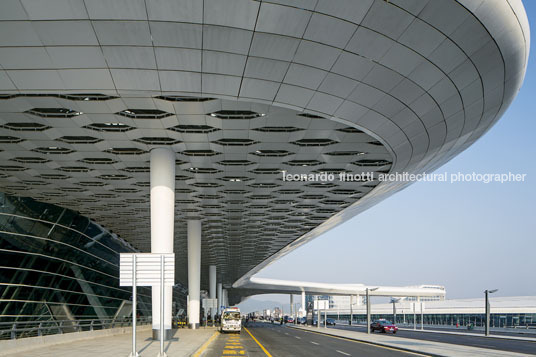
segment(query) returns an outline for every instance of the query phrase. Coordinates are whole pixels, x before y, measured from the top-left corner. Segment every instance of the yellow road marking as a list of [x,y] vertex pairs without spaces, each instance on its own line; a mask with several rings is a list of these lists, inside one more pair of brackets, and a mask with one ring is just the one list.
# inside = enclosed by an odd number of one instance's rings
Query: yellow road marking
[[295,329],[301,331],[322,335],[328,337],[330,337],[352,342],[370,345],[381,348],[386,349],[402,352],[419,356],[429,356],[431,355],[423,354],[419,353],[402,349],[391,347],[381,345],[370,342],[355,340],[351,338],[339,336],[336,336],[319,332],[299,329]]
[[216,330],[211,337],[197,350],[193,356],[194,357],[199,357],[212,342],[219,334]]
[[244,329],[253,339],[255,341],[268,357],[272,357],[272,356],[266,349],[252,334],[248,329],[244,327]]

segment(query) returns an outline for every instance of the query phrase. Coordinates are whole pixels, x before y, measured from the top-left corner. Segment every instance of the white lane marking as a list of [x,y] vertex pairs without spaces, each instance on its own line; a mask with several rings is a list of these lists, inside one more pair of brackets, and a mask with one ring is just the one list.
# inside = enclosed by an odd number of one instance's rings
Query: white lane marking
[[312,341],[310,341],[312,344],[319,345],[319,343]]
[[300,339],[302,338],[298,336],[294,336],[296,337],[295,338]]
[[290,334],[285,332],[285,335],[289,335]]
[[344,355],[348,356],[352,356],[350,354],[339,350],[336,350],[336,352],[337,352]]

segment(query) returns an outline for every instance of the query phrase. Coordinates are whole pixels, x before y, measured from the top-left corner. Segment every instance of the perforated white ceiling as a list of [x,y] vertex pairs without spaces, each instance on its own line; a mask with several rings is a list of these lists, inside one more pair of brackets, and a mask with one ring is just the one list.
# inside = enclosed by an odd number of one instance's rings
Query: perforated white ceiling
[[[365,185],[341,185],[330,187],[280,184],[276,170],[369,169],[352,163],[362,159],[390,161],[392,165],[372,167],[376,170],[420,172],[435,169],[472,144],[497,121],[516,95],[524,76],[530,40],[528,25],[521,1],[421,0],[342,0],[264,1],[242,0],[7,0],[0,2],[0,90],[1,182],[2,190],[78,208],[145,251],[148,247],[147,151],[155,145],[170,145],[177,152],[178,222],[188,216],[206,216],[203,267],[216,263],[226,285],[245,275],[254,273],[274,259],[404,187],[407,183],[380,184],[373,190]],[[248,111],[266,115],[248,119],[224,119],[209,115],[221,110]],[[180,96],[218,98],[199,102],[169,101],[158,96]],[[177,223],[177,253],[185,254],[183,223]],[[288,150],[287,156],[258,156],[256,150]],[[317,160],[316,166],[293,166],[297,160]],[[185,280],[184,254],[179,264],[177,277]],[[68,97],[68,93],[105,95],[110,97]],[[330,139],[312,147],[301,139]],[[357,128],[365,133],[338,131],[346,127]],[[203,125],[200,133],[192,133],[190,125]],[[302,117],[298,113],[310,113],[325,119]],[[353,152],[347,155],[328,155],[338,151]],[[49,96],[12,96],[31,93]],[[190,155],[211,149],[202,156]],[[265,127],[283,128],[256,130]]]

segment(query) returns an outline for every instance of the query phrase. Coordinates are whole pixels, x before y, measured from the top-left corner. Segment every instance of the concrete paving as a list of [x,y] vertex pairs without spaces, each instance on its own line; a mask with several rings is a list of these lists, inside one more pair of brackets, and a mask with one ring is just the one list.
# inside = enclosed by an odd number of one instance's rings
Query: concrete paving
[[[102,357],[127,357],[131,351],[132,345],[132,335],[131,333],[72,342],[43,347],[18,353],[4,355],[11,357],[69,357],[76,356],[87,357],[91,356]],[[169,357],[174,357],[191,356],[207,341],[217,332],[215,328],[208,327],[196,330],[182,329],[176,330],[171,341],[165,341],[164,349]],[[137,332],[137,351],[141,357],[146,356],[154,357],[158,355],[160,347],[160,341],[153,341],[151,337],[153,331],[149,330]]]
[[478,356],[487,357],[517,357],[526,356],[526,354],[474,347],[445,343],[398,337],[388,334],[374,334],[368,335],[362,332],[327,328],[292,326],[294,328],[314,333],[318,333],[355,340],[392,348],[415,352],[433,356],[458,357],[474,357]]

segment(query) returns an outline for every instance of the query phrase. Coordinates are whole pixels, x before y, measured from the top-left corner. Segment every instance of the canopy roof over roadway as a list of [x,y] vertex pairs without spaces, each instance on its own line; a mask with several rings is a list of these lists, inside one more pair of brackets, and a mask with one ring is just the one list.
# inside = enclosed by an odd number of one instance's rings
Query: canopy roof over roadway
[[[445,287],[434,285],[406,286],[402,287],[382,286],[367,286],[363,284],[340,284],[296,281],[251,277],[244,281],[240,281],[232,285],[234,289],[238,289],[238,293],[244,295],[248,295],[252,292],[259,294],[264,293],[300,294],[303,292],[309,295],[365,295],[368,288],[369,290],[369,295],[377,296],[400,297],[436,297],[444,299],[446,294]],[[245,291],[240,291],[240,289],[245,289]]]
[[3,191],[76,209],[116,233],[142,251],[150,251],[148,160],[151,148],[167,145],[176,152],[177,167],[176,226],[177,279],[186,283],[186,220],[200,218],[203,223],[203,277],[208,276],[208,265],[217,265],[219,277],[227,288],[240,278],[246,279],[274,260],[352,217],[406,186],[408,182],[284,182],[281,173],[402,172],[418,173],[436,169],[476,141],[500,118],[520,89],[524,76],[530,45],[528,22],[521,0],[389,0],[277,0],[265,1],[243,0],[8,0],[0,2],[0,184]]

